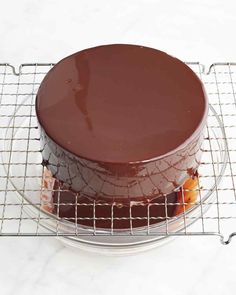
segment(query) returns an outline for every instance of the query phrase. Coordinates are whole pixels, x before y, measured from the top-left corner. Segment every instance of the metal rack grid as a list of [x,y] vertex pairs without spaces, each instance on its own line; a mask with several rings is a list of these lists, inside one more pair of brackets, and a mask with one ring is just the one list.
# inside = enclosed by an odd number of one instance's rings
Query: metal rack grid
[[[0,148],[2,156],[2,162],[0,166],[0,236],[87,236],[105,235],[152,236],[166,237],[171,236],[215,235],[220,237],[223,244],[228,244],[233,236],[236,235],[236,123],[236,63],[213,63],[207,71],[201,63],[193,62],[188,64],[197,74],[204,83],[211,105],[214,109],[209,114],[207,130],[203,152],[204,156],[201,165],[205,170],[200,176],[200,184],[197,189],[199,196],[198,200],[193,204],[190,213],[184,212],[181,216],[173,218],[162,218],[163,226],[154,231],[149,225],[150,213],[146,213],[147,225],[141,232],[132,227],[132,220],[141,218],[130,214],[129,218],[131,226],[128,231],[116,232],[112,229],[99,231],[96,227],[96,206],[105,206],[110,204],[98,204],[91,202],[94,214],[92,217],[86,218],[93,220],[93,227],[85,229],[76,222],[80,219],[79,212],[75,224],[69,223],[55,215],[45,212],[41,196],[44,189],[42,185],[44,176],[41,161],[38,130],[34,109],[34,101],[37,90],[42,80],[53,64],[22,64],[17,71],[11,64],[0,64]],[[171,225],[174,219],[183,225],[180,227]],[[207,199],[203,197],[206,193],[215,195]],[[198,209],[198,213],[194,214],[194,206]],[[151,219],[162,219],[157,216]],[[194,222],[191,228],[187,225]],[[227,160],[226,170],[224,165]],[[110,218],[113,222],[112,213]]]

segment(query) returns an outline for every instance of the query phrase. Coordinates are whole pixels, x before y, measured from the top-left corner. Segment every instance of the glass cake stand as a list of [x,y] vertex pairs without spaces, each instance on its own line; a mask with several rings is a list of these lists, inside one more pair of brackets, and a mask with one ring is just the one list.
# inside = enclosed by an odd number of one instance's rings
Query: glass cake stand
[[[24,106],[32,104],[32,97],[27,97],[23,105],[19,105],[14,115],[10,120],[5,135],[4,149],[12,152],[6,153],[2,153],[3,163],[10,163],[5,168],[9,181],[16,191],[16,196],[20,202],[29,204],[23,208],[25,212],[32,220],[37,221],[37,228],[43,228],[48,231],[68,245],[82,249],[98,252],[113,254],[121,254],[132,253],[146,250],[162,244],[167,241],[172,237],[180,235],[186,235],[188,232],[188,227],[195,222],[199,222],[205,213],[211,206],[217,196],[217,192],[216,188],[219,184],[224,173],[226,166],[227,159],[224,129],[220,120],[214,108],[210,105],[208,125],[206,129],[206,137],[204,141],[202,163],[199,167],[199,197],[197,202],[189,209],[179,215],[148,226],[136,228],[122,229],[104,229],[93,226],[89,227],[73,223],[58,217],[42,208],[42,202],[41,198],[43,190],[42,184],[43,170],[39,139],[38,129],[32,126],[37,126],[37,122],[33,107],[31,105],[31,112],[29,116],[22,115]],[[12,128],[17,121],[18,128]],[[213,171],[214,177],[208,177]],[[95,202],[91,205],[96,206]]]

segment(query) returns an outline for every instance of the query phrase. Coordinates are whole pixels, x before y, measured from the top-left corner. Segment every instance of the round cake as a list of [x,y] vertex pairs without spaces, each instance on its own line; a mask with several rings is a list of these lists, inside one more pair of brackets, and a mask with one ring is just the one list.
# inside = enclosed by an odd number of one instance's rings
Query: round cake
[[114,44],[85,49],[62,60],[51,69],[44,79],[38,91],[36,102],[36,111],[40,129],[43,163],[51,172],[53,177],[81,196],[94,200],[117,202],[124,204],[135,201],[149,202],[154,199],[160,199],[176,190],[190,177],[194,175],[200,162],[203,132],[206,122],[208,107],[207,98],[201,81],[189,67],[177,59],[155,49],[134,45]]

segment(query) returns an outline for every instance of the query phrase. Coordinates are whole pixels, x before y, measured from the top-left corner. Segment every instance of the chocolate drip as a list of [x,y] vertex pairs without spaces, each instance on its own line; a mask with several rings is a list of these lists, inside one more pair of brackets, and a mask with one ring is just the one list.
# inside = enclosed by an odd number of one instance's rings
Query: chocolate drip
[[[108,203],[102,200],[97,200],[94,205],[93,201],[87,197],[81,196],[70,190],[66,186],[60,185],[57,180],[54,186],[55,190],[53,194],[54,214],[58,215],[60,218],[64,218],[68,221],[75,223],[77,217],[77,224],[93,227],[94,225],[98,228],[106,228],[111,229],[113,224],[113,229],[128,229],[132,226],[134,228],[140,227],[148,225],[148,215],[149,217],[149,225],[155,224],[160,222],[166,220],[166,217],[171,217],[175,215],[176,204],[177,200],[177,193],[172,193],[164,198],[164,196],[154,199],[150,202],[145,202],[125,204],[119,203]],[[131,219],[130,216],[130,205],[131,207]],[[110,219],[113,215],[113,221]],[[60,187],[60,193],[58,192]],[[95,205],[95,211],[93,210]]]

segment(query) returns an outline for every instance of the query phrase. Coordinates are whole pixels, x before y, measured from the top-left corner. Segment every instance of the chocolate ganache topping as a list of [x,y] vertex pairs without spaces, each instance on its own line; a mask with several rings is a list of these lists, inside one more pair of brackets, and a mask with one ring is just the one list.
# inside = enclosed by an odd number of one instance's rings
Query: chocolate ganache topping
[[202,84],[193,71],[186,65],[177,59],[155,49],[134,45],[114,44],[85,49],[62,60],[51,69],[44,79],[37,94],[36,105],[36,111],[40,128],[42,151],[44,163],[57,179],[65,183],[73,190],[89,198],[105,200],[114,199],[118,201],[151,199],[168,194],[181,185],[189,176],[189,171],[195,171],[200,163],[202,138],[208,109],[207,100]]

